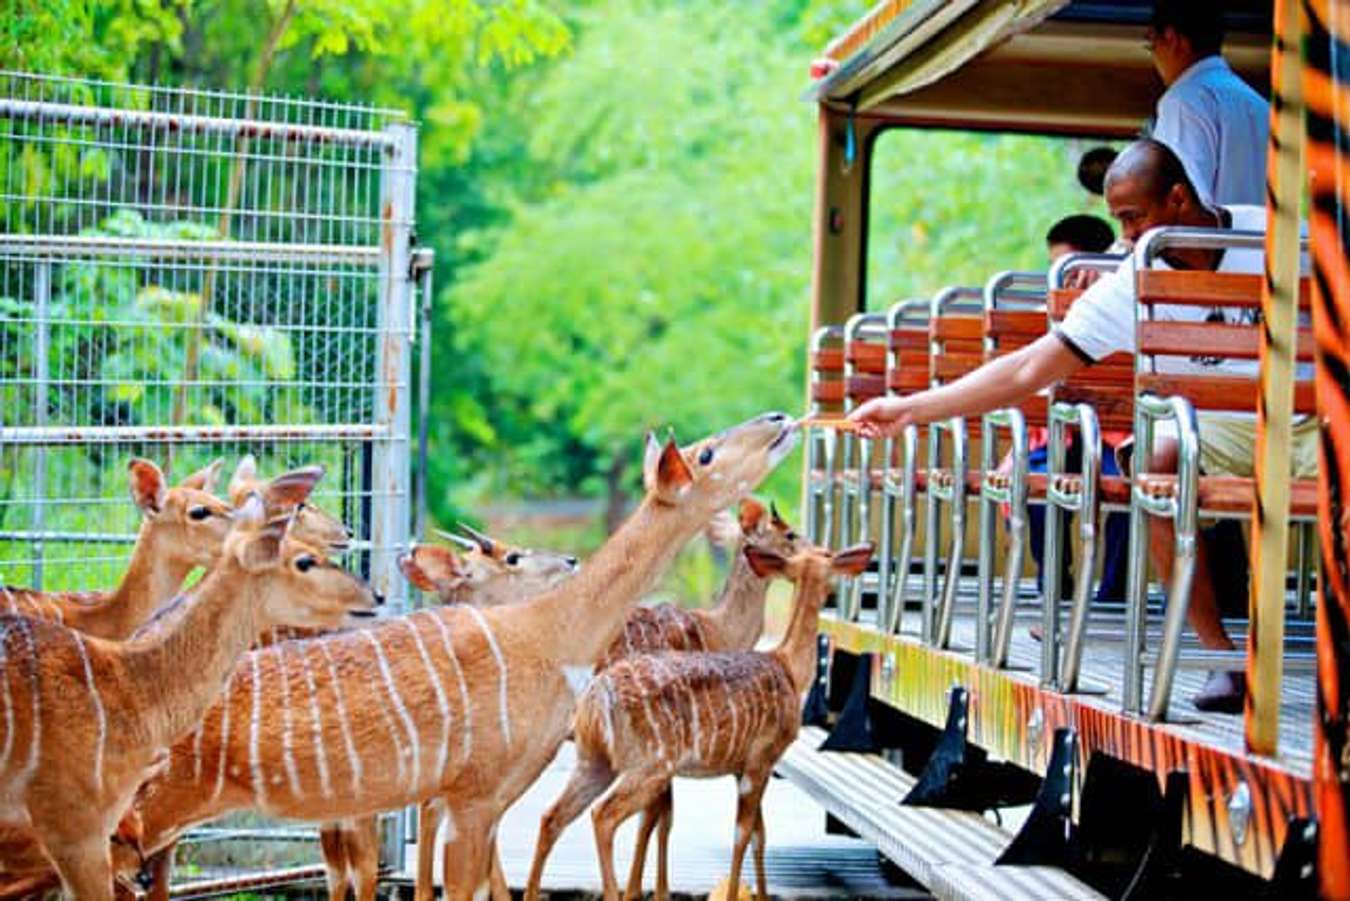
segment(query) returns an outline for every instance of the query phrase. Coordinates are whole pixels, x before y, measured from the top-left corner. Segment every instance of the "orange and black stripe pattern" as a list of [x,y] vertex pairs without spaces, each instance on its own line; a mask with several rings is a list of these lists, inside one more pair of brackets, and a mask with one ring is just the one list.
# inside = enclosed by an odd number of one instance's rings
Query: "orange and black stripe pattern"
[[1320,890],[1325,897],[1350,897],[1350,719],[1350,572],[1347,568],[1347,524],[1346,477],[1350,472],[1350,242],[1350,228],[1347,224],[1350,171],[1346,156],[1350,110],[1350,9],[1335,0],[1305,0],[1304,74],[1314,293],[1314,326],[1317,349],[1317,396],[1321,425],[1319,515],[1321,546],[1321,599],[1317,613],[1318,707],[1314,753],[1314,786],[1320,835],[1319,866]]

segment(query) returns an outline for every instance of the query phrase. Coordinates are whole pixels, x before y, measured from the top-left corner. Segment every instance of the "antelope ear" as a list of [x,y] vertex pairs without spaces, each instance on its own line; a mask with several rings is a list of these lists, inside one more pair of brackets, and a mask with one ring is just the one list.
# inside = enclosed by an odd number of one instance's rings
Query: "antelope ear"
[[752,497],[746,497],[741,502],[739,507],[738,516],[740,527],[743,534],[748,535],[758,528],[766,512],[764,506],[758,501]]
[[227,487],[227,495],[233,503],[244,492],[250,488],[257,479],[257,465],[256,458],[251,454],[246,454],[238,463]]
[[153,517],[162,511],[167,494],[167,488],[164,474],[156,464],[146,459],[134,458],[129,465],[130,490],[133,501],[144,514]]
[[677,444],[671,437],[662,450],[656,465],[654,481],[655,487],[651,489],[658,499],[668,504],[678,503],[693,484],[694,476]]
[[238,561],[247,570],[254,572],[260,571],[277,564],[281,557],[281,547],[290,518],[277,518],[266,523],[254,533],[246,537],[239,545],[236,552]]
[[747,561],[755,575],[761,578],[766,578],[783,574],[786,570],[788,562],[785,558],[778,554],[764,549],[752,544],[747,544],[743,551]]
[[[419,590],[429,592],[435,591],[435,586],[430,578],[417,562],[412,552],[399,558],[398,563],[401,570],[410,583]],[[414,546],[414,552],[419,549]]]
[[217,478],[220,470],[223,466],[224,462],[223,458],[216,458],[211,463],[182,480],[179,486],[211,493],[214,492]]
[[264,488],[264,494],[267,501],[272,507],[295,507],[305,502],[309,497],[314,487],[325,473],[325,467],[316,464],[285,472],[271,479]]
[[243,500],[235,510],[233,514],[233,521],[236,528],[251,528],[261,525],[265,518],[266,507],[261,495],[256,492],[250,492]]
[[657,487],[657,471],[662,452],[662,446],[656,437],[654,432],[649,431],[646,436],[644,451],[643,476],[644,490],[649,493],[655,491]]
[[771,524],[780,531],[786,532],[791,530],[790,525],[781,517],[775,503],[770,501],[770,508]]
[[835,574],[851,577],[855,577],[865,571],[872,557],[874,549],[872,543],[864,543],[846,548],[834,554],[831,563],[831,569]]

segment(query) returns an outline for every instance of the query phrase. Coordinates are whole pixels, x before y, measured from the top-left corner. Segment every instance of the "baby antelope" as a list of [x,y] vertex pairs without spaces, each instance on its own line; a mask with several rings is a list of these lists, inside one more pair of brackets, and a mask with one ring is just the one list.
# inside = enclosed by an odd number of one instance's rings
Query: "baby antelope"
[[767,897],[763,864],[764,832],[759,803],[773,766],[799,733],[801,697],[813,679],[819,611],[834,575],[857,576],[867,567],[873,550],[866,544],[833,553],[812,546],[786,557],[752,544],[743,549],[748,562],[760,577],[783,576],[796,585],[792,618],[780,645],[769,652],[669,653],[642,655],[619,661],[596,677],[579,700],[573,725],[579,762],[564,792],[543,817],[525,898],[538,898],[544,863],[562,830],[601,794],[609,790],[592,815],[606,901],[619,899],[613,861],[613,838],[618,825],[666,794],[675,775],[701,778],[736,775],[739,793],[728,897],[738,897],[741,866],[747,845],[753,835],[759,898]]

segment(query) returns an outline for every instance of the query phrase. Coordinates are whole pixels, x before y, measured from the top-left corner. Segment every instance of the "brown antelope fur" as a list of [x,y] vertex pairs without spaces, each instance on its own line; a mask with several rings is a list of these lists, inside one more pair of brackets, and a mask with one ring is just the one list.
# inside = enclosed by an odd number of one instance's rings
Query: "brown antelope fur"
[[613,833],[622,822],[665,796],[675,775],[706,778],[735,774],[739,790],[735,838],[727,897],[738,897],[740,870],[747,844],[753,835],[759,898],[767,898],[763,865],[764,829],[759,802],[773,766],[799,732],[801,698],[814,675],[818,615],[833,574],[855,576],[866,568],[873,549],[867,544],[834,553],[810,546],[787,558],[749,544],[743,552],[759,576],[783,575],[796,583],[793,614],[781,643],[770,652],[664,653],[637,656],[619,662],[597,676],[578,701],[574,725],[578,762],[567,787],[543,818],[525,898],[537,898],[545,860],[562,830],[607,789],[611,789],[592,814],[606,901],[619,899],[613,863]]
[[148,460],[132,459],[128,469],[132,500],[144,514],[128,567],[116,590],[93,592],[46,592],[0,585],[0,612],[56,621],[89,635],[112,640],[123,640],[146,621],[162,603],[171,599],[194,568],[209,566],[219,552],[230,526],[231,507],[210,494],[221,463],[219,459],[170,488],[161,469]]
[[86,636],[52,621],[0,615],[0,824],[31,827],[56,868],[67,893],[84,900],[113,897],[108,842],[139,784],[165,762],[165,750],[200,719],[238,660],[264,629],[280,624],[338,626],[351,612],[370,609],[374,602],[368,587],[354,576],[328,563],[321,552],[286,536],[287,519],[266,521],[262,499],[255,497],[234,514],[233,525],[215,565],[194,588],[164,608],[124,644]]
[[491,849],[500,816],[538,777],[568,733],[574,699],[568,672],[588,672],[621,627],[627,611],[652,584],[675,554],[717,511],[744,496],[796,445],[792,421],[783,414],[766,414],[680,450],[672,440],[663,447],[650,438],[644,474],[647,493],[637,510],[574,577],[531,601],[482,609],[469,605],[446,606],[385,620],[370,628],[249,652],[198,730],[177,742],[168,765],[144,785],[137,798],[146,850],[155,851],[185,828],[246,806],[289,818],[320,821],[359,816],[439,797],[446,808],[446,895],[471,899],[488,880]]

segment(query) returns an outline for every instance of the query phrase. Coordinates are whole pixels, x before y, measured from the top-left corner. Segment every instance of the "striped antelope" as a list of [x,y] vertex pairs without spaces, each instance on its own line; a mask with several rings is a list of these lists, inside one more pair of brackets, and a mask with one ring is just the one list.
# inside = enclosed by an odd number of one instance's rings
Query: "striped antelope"
[[[716,543],[732,545],[736,551],[732,569],[715,606],[709,610],[687,610],[671,603],[630,609],[623,628],[594,668],[597,673],[615,661],[636,653],[660,650],[715,650],[750,649],[762,633],[768,580],[755,575],[738,550],[750,540],[787,555],[801,543],[796,533],[778,514],[776,508],[770,511],[752,497],[741,500],[736,518],[719,514],[713,521],[719,534]],[[429,899],[434,879],[435,833],[443,807],[434,801],[422,804],[419,826],[417,885],[428,887],[417,897]],[[639,860],[662,810],[645,811],[639,835]],[[660,853],[663,861],[670,823],[668,816],[661,818]],[[484,537],[471,532],[478,541]]]
[[[522,601],[541,593],[577,571],[577,557],[513,546],[464,527],[473,536],[471,541],[447,534],[465,549],[458,555],[445,546],[427,544],[417,545],[398,562],[406,577],[417,589],[435,595],[441,604],[471,604],[482,606]],[[324,824],[320,831],[320,843],[324,857],[330,898],[342,901],[351,887],[357,901],[373,901],[376,893],[379,849],[377,816],[368,816]],[[425,856],[427,873],[424,880],[419,869],[418,885],[432,886],[431,867],[445,808],[438,797],[421,803],[418,816],[419,864]],[[493,879],[501,879],[500,863],[493,854]],[[163,897],[167,898],[167,880],[161,880],[165,887]]]
[[230,526],[230,507],[210,494],[221,463],[219,459],[170,488],[161,469],[151,461],[133,458],[128,468],[131,497],[144,515],[128,566],[116,590],[95,592],[48,592],[12,587],[0,587],[0,612],[63,623],[85,634],[113,640],[125,639],[146,621],[162,603],[172,598],[193,569],[210,565],[219,552]]
[[[612,643],[597,671],[635,654],[665,651],[715,651],[750,650],[763,632],[765,598],[770,580],[755,573],[741,550],[748,543],[788,558],[809,545],[779,514],[773,504],[768,511],[756,500],[748,497],[741,502],[733,529],[735,554],[731,571],[715,606],[709,610],[689,610],[669,604],[631,610],[622,634]],[[642,814],[629,880],[629,894],[640,895],[644,862],[652,830],[659,825],[657,849],[657,896],[668,895],[666,866],[673,803],[669,790]]]
[[0,617],[0,823],[12,827],[30,826],[58,871],[66,892],[84,900],[113,898],[107,843],[138,786],[165,762],[165,749],[197,723],[242,655],[263,630],[281,624],[335,627],[356,611],[369,611],[375,600],[364,582],[328,562],[321,552],[286,535],[289,519],[266,520],[262,500],[255,496],[234,514],[232,527],[214,567],[194,588],[163,609],[128,641],[119,644],[89,637],[54,622],[10,615]]
[[814,676],[818,615],[833,575],[856,576],[865,569],[872,555],[872,545],[855,546],[832,555],[823,548],[807,547],[789,558],[748,544],[743,553],[760,577],[783,576],[796,583],[793,616],[780,645],[771,652],[663,653],[636,656],[619,662],[597,676],[579,700],[574,725],[578,763],[559,800],[544,814],[525,898],[537,900],[545,859],[564,828],[613,785],[592,815],[606,901],[619,899],[613,863],[613,839],[616,828],[635,812],[646,810],[669,791],[674,776],[713,777],[735,774],[739,791],[735,841],[726,898],[739,897],[739,878],[747,844],[753,835],[759,898],[767,898],[763,864],[764,828],[759,802],[774,764],[799,733],[801,698]]
[[768,511],[754,498],[746,498],[740,503],[736,523],[732,569],[714,606],[709,609],[686,609],[674,604],[639,607],[630,611],[621,632],[608,647],[596,667],[597,673],[617,661],[637,654],[661,651],[708,651],[751,649],[763,631],[765,601],[769,580],[758,577],[740,552],[742,545],[752,543],[781,554],[790,554],[804,544],[795,531],[774,510]]
[[650,441],[644,471],[647,493],[637,510],[576,576],[532,601],[495,607],[450,606],[385,620],[371,628],[304,641],[286,642],[247,654],[197,732],[177,742],[168,766],[145,784],[137,799],[146,850],[155,851],[188,827],[237,809],[256,808],[273,815],[316,822],[358,816],[439,797],[445,808],[447,896],[470,898],[486,885],[498,818],[541,774],[568,732],[574,700],[568,672],[588,672],[621,627],[626,614],[678,551],[717,511],[748,493],[795,445],[796,433],[788,416],[769,413],[685,448]]
[[[132,495],[145,517],[129,571],[121,589],[101,602],[77,608],[78,615],[62,616],[65,625],[106,638],[126,638],[146,621],[161,603],[169,599],[193,564],[211,564],[220,552],[233,511],[210,494],[221,460],[188,477],[177,488],[165,488],[162,472],[150,461],[134,460],[130,464]],[[268,519],[294,511],[287,534],[301,543],[319,547],[339,547],[338,533],[347,541],[345,529],[303,504],[324,472],[322,466],[310,466],[284,473],[267,482],[253,483],[264,500]],[[27,897],[41,888],[53,887],[59,882],[31,829],[0,826],[0,898]],[[162,584],[173,588],[142,588],[147,580],[129,574],[148,567],[152,570],[171,560],[182,576],[164,578]],[[60,604],[19,605],[25,616],[60,613]],[[235,502],[242,504],[248,495],[232,484]],[[41,595],[27,591],[22,597],[32,601]]]

